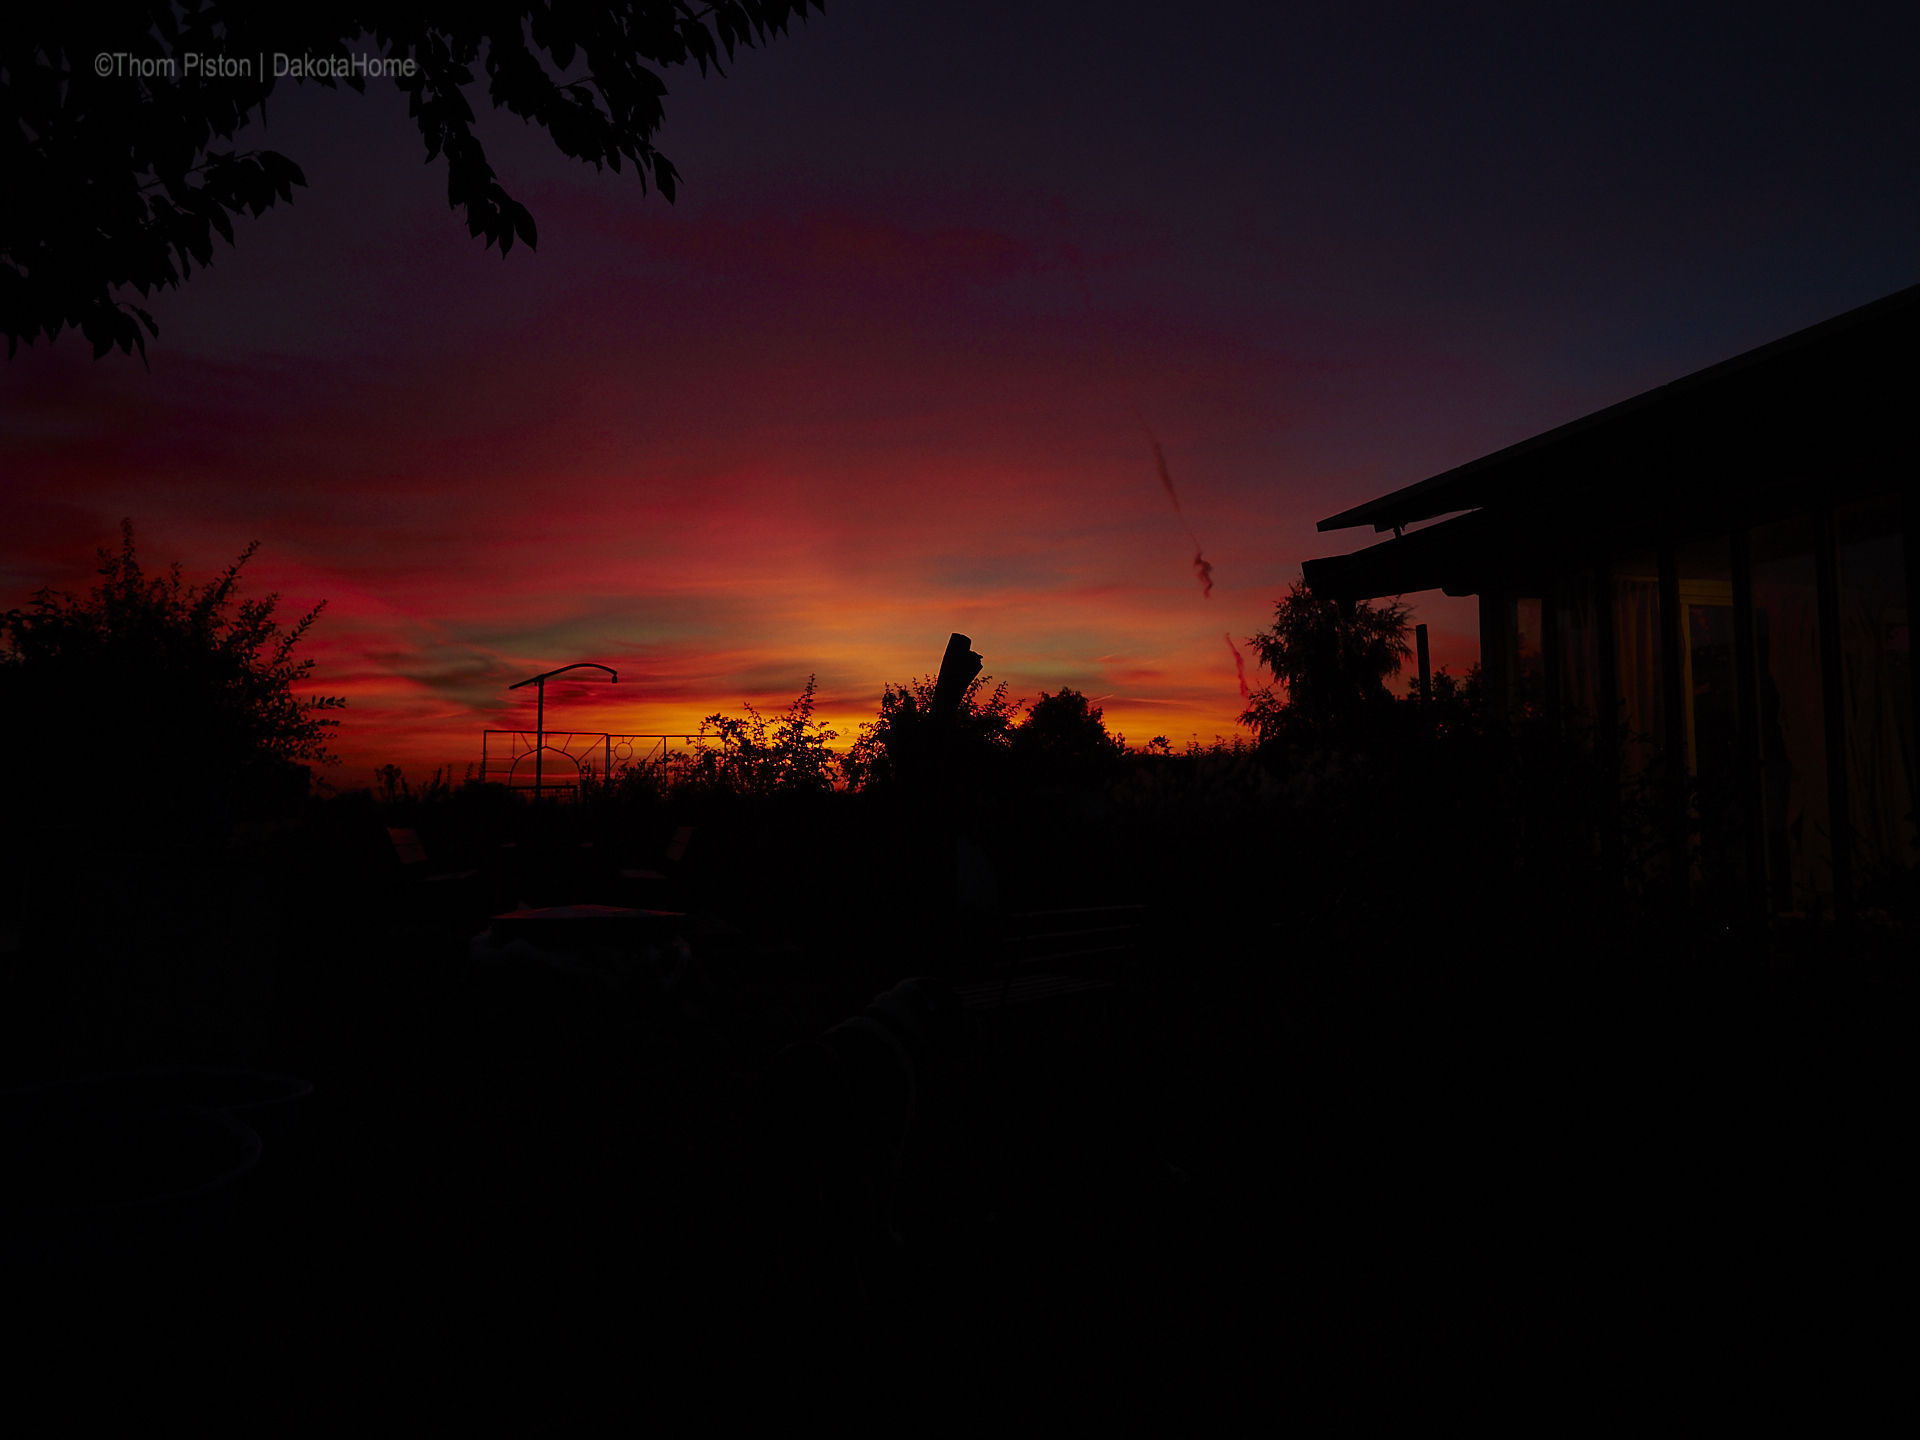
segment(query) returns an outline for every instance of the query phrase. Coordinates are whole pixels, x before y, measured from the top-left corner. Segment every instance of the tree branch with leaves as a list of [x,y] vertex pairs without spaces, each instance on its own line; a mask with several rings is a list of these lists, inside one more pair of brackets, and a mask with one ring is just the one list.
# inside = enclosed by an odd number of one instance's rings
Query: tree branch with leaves
[[[87,5],[18,0],[0,31],[0,319],[12,358],[20,345],[78,328],[101,358],[113,348],[142,354],[159,325],[125,290],[146,300],[212,263],[214,236],[235,244],[234,218],[291,202],[293,188],[308,183],[298,163],[275,151],[230,148],[276,90],[274,55],[335,57],[357,45],[399,69],[390,79],[405,95],[429,161],[445,157],[449,206],[462,212],[471,235],[507,254],[516,241],[535,248],[535,218],[501,184],[474,129],[477,117],[466,93],[481,66],[490,103],[545,129],[561,153],[600,169],[628,167],[672,202],[680,173],[652,142],[664,120],[665,68],[688,66],[720,75],[739,49],[765,45],[824,0],[634,0],[578,6],[525,0],[482,6],[459,1],[325,0],[293,7],[264,0],[115,0]],[[188,55],[244,58],[247,74],[200,78],[186,71]],[[313,76],[310,83],[365,91],[363,75]]]

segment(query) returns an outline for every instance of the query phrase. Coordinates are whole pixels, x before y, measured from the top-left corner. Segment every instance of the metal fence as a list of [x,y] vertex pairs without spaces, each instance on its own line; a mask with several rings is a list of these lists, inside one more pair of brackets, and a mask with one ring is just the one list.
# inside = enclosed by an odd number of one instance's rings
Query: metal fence
[[484,729],[480,780],[500,784],[517,793],[564,801],[578,799],[582,786],[617,778],[626,772],[652,770],[662,786],[673,784],[693,758],[686,748],[675,750],[670,742],[681,742],[683,747],[701,739],[698,735],[643,735],[603,732],[539,732]]

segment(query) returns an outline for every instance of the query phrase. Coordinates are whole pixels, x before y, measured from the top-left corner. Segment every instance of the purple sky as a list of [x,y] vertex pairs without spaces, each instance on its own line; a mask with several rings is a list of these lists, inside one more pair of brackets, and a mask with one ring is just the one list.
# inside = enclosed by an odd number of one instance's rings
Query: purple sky
[[[258,580],[296,606],[332,602],[314,637],[318,688],[351,697],[339,746],[352,784],[374,763],[475,759],[480,728],[531,722],[510,681],[579,658],[619,665],[624,683],[550,695],[582,729],[681,730],[712,710],[785,703],[813,673],[843,733],[873,712],[881,686],[935,667],[949,630],[961,629],[1020,695],[1069,683],[1098,698],[1131,741],[1231,733],[1240,698],[1227,644],[1261,626],[1303,558],[1372,542],[1371,531],[1316,536],[1317,519],[1920,280],[1920,12],[1908,7],[1486,9],[1465,20],[1430,7],[911,6],[829,0],[829,11],[713,81],[673,71],[661,146],[685,176],[677,206],[558,157],[543,134],[496,115],[483,128],[502,178],[539,220],[540,248],[503,259],[467,237],[394,92],[282,88],[259,139],[301,163],[311,185],[157,304],[151,374],[122,356],[95,363],[75,336],[21,354],[0,379],[0,472],[11,522],[0,533],[0,606],[87,580],[91,552],[131,515],[147,558],[207,574],[259,537]],[[1441,664],[1473,661],[1473,601],[1418,595]],[[1205,599],[1129,401],[1154,429],[1216,585]]]

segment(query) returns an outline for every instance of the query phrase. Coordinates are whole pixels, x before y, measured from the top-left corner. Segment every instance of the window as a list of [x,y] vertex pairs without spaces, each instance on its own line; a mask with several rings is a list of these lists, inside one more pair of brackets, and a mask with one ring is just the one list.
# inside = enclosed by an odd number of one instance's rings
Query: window
[[1625,753],[1628,776],[1639,775],[1653,761],[1663,733],[1663,714],[1658,569],[1657,558],[1650,553],[1616,561],[1613,575],[1615,644],[1618,688],[1621,710],[1618,720],[1625,728]]
[[1692,816],[1698,858],[1693,880],[1705,889],[1736,900],[1745,883],[1743,820],[1739,780],[1739,713],[1736,684],[1730,538],[1723,536],[1682,545],[1676,550],[1683,701],[1682,732],[1687,770],[1693,785],[1694,806]]
[[1560,704],[1570,734],[1587,737],[1596,714],[1595,667],[1595,643],[1592,588],[1586,575],[1574,575],[1562,581],[1556,588],[1555,619],[1558,629],[1558,677]]
[[1546,703],[1546,672],[1543,629],[1543,601],[1536,597],[1520,597],[1514,602],[1515,648],[1514,696],[1522,713],[1537,714]]

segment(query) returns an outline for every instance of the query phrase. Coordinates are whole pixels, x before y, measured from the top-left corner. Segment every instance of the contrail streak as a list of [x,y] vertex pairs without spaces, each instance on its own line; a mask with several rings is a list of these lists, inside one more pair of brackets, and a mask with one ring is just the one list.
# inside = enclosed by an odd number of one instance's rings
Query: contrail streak
[[1128,393],[1121,379],[1119,364],[1105,326],[1096,311],[1082,256],[1076,247],[1069,245],[1065,251],[1073,267],[1075,279],[1089,317],[1095,324],[1115,387],[1120,393],[1123,404],[1139,425],[1150,449],[1159,479],[1184,531],[1195,546],[1193,569],[1204,598],[1210,598],[1213,585],[1211,564],[1204,559],[1201,545],[1184,515],[1163,449],[1139,405]]
[[1223,632],[1223,636],[1233,656],[1237,674],[1240,696],[1243,702],[1250,701],[1250,692],[1246,679],[1243,657],[1229,632]]

